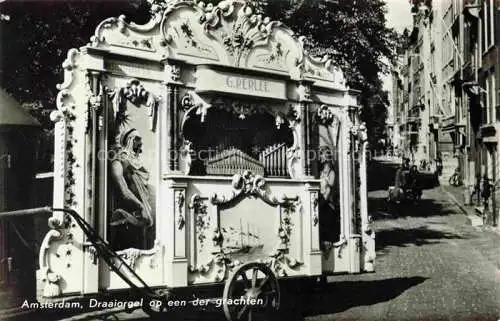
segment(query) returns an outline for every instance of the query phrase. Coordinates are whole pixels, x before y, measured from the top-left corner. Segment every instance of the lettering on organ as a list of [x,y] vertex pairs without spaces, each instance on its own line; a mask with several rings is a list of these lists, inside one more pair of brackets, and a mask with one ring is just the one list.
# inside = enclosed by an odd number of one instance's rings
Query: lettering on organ
[[226,79],[226,84],[228,88],[243,90],[253,91],[260,92],[271,92],[267,81],[263,80],[255,79],[243,78],[239,77],[227,76]]

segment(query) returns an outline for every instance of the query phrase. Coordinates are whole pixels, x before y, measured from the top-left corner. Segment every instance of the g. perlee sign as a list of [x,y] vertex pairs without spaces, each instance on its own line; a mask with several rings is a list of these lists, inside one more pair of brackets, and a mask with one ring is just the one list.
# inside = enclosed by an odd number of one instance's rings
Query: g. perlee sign
[[210,69],[208,68],[199,68],[197,71],[196,91],[201,92],[208,92],[206,91],[224,92],[234,94],[239,94],[278,99],[286,99],[286,84],[284,80],[279,80],[255,76],[250,76]]
[[228,88],[239,89],[262,92],[269,92],[269,88],[268,83],[266,80],[251,79],[247,78],[232,76],[226,76],[226,84]]

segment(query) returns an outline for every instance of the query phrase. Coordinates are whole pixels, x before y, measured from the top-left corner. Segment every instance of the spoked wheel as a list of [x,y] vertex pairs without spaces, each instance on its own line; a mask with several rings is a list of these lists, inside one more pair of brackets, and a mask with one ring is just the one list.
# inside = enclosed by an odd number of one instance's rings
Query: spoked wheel
[[276,316],[280,306],[280,291],[278,281],[272,270],[262,263],[247,263],[238,268],[227,281],[224,288],[223,299],[223,307],[225,315],[228,321],[240,321],[244,320],[248,321],[257,320],[273,320]]

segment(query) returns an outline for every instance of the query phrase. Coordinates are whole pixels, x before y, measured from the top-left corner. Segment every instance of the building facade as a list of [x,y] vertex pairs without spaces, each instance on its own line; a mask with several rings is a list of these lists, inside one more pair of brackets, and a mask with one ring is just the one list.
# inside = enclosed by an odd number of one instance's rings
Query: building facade
[[499,56],[499,2],[494,0],[451,0],[433,1],[412,0],[413,27],[406,37],[407,45],[393,71],[393,89],[394,128],[398,128],[401,139],[398,147],[417,165],[423,160],[431,162],[439,157],[443,162],[442,184],[449,184],[451,175],[459,176],[454,185],[461,185],[466,202],[475,204],[480,212],[485,212],[485,223],[496,225],[498,196],[495,188],[498,178],[498,139],[500,135],[500,111],[497,84],[500,80],[498,71],[500,67]]
[[437,156],[440,149],[439,144],[438,125],[446,111],[443,110],[440,89],[438,85],[441,76],[439,61],[441,49],[436,43],[441,31],[439,30],[433,8],[423,4],[413,7],[413,25],[412,30],[406,33],[406,46],[404,51],[400,53],[397,64],[394,68],[392,74],[392,104],[395,124],[393,125],[398,131],[399,141],[398,148],[404,156],[410,158],[414,163],[419,164],[423,161],[433,161]]

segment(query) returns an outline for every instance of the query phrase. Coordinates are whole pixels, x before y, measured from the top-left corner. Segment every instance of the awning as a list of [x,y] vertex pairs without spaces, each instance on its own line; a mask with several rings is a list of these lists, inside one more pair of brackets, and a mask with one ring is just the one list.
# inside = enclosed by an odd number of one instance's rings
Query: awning
[[466,93],[470,96],[477,96],[481,94],[481,92],[485,92],[485,90],[476,82],[464,82],[463,84],[463,88],[464,88]]
[[464,7],[463,11],[465,19],[469,20],[471,22],[476,22],[480,17],[480,8],[481,10],[480,2],[477,0],[465,0]]
[[0,88],[0,126],[16,125],[19,126],[34,126],[39,127],[40,123],[27,112],[23,108],[19,103],[4,90]]

